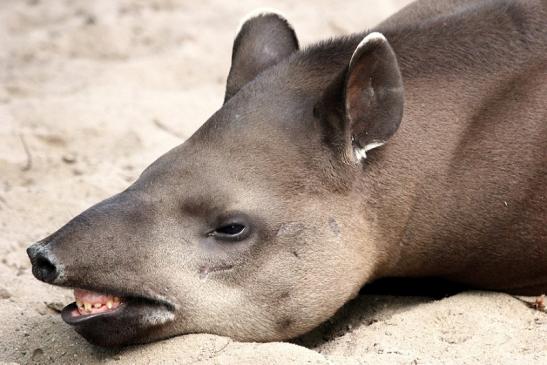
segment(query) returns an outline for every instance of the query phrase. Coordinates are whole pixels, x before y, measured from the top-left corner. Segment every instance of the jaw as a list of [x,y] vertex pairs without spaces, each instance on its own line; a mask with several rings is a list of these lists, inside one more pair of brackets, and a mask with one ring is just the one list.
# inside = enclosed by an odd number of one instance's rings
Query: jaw
[[[113,307],[109,308],[103,306],[99,309],[83,310],[81,303],[74,302],[66,306],[62,311],[61,316],[64,321],[74,327],[76,331],[92,344],[109,347],[154,341],[168,336],[168,326],[175,320],[174,306],[166,301],[135,294],[93,288],[107,294],[99,294],[99,292],[87,292],[93,293],[98,297],[111,298],[115,295],[120,299]],[[91,305],[98,304],[98,300]],[[76,288],[75,292],[82,291]]]

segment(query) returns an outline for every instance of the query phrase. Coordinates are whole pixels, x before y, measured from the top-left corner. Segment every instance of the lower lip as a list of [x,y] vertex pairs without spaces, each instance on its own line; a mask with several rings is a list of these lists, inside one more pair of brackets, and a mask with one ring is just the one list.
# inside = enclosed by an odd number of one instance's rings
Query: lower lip
[[96,318],[100,317],[104,318],[116,316],[120,312],[125,308],[125,303],[121,303],[117,308],[98,313],[84,314],[80,314],[78,310],[77,306],[75,302],[73,302],[62,309],[61,316],[64,321],[69,324],[74,325]]

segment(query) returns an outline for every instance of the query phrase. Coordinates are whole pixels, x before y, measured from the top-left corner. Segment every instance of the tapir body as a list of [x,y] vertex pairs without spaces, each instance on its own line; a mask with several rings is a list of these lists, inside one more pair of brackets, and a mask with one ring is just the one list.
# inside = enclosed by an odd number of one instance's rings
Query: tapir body
[[518,1],[417,1],[369,32],[333,39],[299,51],[295,31],[283,17],[274,13],[262,13],[245,21],[235,40],[224,105],[192,137],[154,162],[128,189],[88,209],[59,230],[28,249],[36,278],[57,285],[76,288],[76,302],[63,309],[63,318],[90,341],[104,346],[146,342],[185,333],[209,332],[244,340],[263,341],[287,339],[303,334],[330,317],[366,283],[382,277],[439,277],[477,288],[533,295],[547,291],[547,241],[546,184],[547,162],[547,2],[538,0]]

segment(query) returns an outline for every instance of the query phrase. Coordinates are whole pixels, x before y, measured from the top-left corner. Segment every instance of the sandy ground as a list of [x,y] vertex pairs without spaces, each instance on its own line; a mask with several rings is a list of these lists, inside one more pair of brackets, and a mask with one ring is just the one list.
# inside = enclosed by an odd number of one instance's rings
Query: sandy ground
[[91,363],[142,364],[149,363],[282,364],[536,364],[547,363],[547,316],[514,297],[496,293],[466,292],[440,300],[426,298],[362,295],[321,328],[294,343],[241,344],[227,338],[203,334],[183,336],[158,343],[113,351],[92,347],[64,324],[56,311],[61,304],[72,301],[69,291],[44,285],[32,277],[25,247],[52,232],[86,207],[123,189],[154,159],[189,136],[221,104],[234,34],[240,18],[255,7],[267,5],[282,9],[295,26],[303,44],[372,26],[408,1],[281,1],[267,4],[249,0],[230,1],[210,0],[91,1],[79,0],[1,0],[0,7],[0,361],[20,363]]

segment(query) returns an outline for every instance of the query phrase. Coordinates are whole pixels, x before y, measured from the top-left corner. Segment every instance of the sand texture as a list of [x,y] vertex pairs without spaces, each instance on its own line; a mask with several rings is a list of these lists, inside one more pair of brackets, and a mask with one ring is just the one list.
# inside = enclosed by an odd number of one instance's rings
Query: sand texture
[[408,2],[403,0],[335,1],[280,1],[265,3],[259,1],[179,0],[4,0],[0,2],[0,363],[25,363],[204,364],[547,364],[547,315],[528,306],[520,299],[503,293],[465,292],[441,300],[419,297],[361,295],[321,328],[293,343],[239,343],[224,337],[204,334],[183,336],[148,345],[109,351],[92,346],[61,321],[57,308],[72,301],[72,292],[41,283],[33,278],[24,248],[51,233],[87,207],[125,188],[156,158],[191,135],[222,103],[232,44],[240,18],[253,9],[267,5],[281,9],[293,23],[303,45],[335,35],[346,34],[371,27]]

